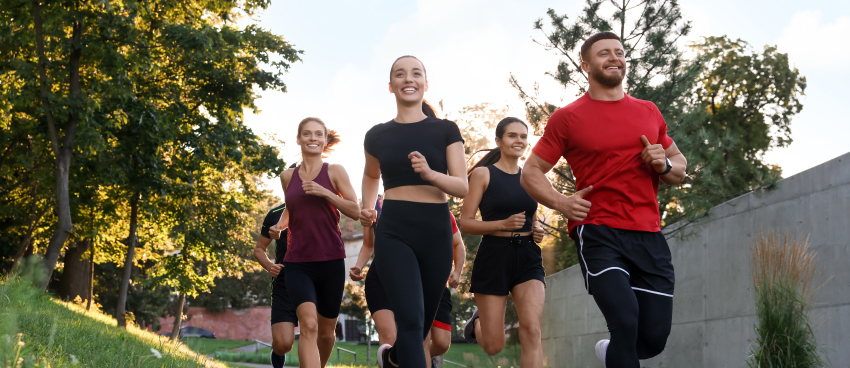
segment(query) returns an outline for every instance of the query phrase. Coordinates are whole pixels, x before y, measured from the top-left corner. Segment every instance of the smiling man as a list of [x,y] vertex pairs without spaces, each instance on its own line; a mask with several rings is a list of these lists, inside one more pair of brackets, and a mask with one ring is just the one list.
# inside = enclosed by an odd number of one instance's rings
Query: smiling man
[[[535,200],[567,216],[570,235],[575,241],[586,288],[605,317],[611,338],[596,343],[596,354],[607,368],[639,368],[639,359],[647,359],[662,353],[671,329],[674,281],[670,250],[660,229],[660,214],[656,195],[659,180],[669,185],[679,184],[685,177],[686,160],[667,133],[666,123],[655,104],[634,98],[624,93],[622,82],[626,73],[625,52],[618,36],[610,32],[602,32],[589,37],[581,47],[582,69],[588,76],[589,88],[586,94],[553,114],[547,124],[544,135],[536,145],[522,172],[522,185]],[[557,192],[545,176],[561,157],[565,158],[575,173],[578,192],[569,197]]]

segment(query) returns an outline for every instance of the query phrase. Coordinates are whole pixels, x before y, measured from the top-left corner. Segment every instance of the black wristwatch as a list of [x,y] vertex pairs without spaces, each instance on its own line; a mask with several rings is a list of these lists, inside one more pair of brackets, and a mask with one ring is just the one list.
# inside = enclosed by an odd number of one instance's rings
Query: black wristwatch
[[666,162],[666,170],[658,174],[661,176],[665,175],[671,171],[673,167],[669,159],[670,158],[665,158]]

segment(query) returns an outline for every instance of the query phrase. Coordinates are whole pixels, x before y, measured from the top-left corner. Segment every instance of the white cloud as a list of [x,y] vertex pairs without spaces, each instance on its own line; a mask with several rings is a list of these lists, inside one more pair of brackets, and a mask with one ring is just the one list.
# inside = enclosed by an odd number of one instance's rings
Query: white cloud
[[821,11],[804,10],[796,13],[792,18],[790,24],[784,28],[781,35],[776,42],[780,52],[788,53],[791,60],[798,68],[808,68],[850,66],[850,49],[843,40],[846,35],[850,33],[850,16],[841,16],[835,19],[835,23],[822,23]]

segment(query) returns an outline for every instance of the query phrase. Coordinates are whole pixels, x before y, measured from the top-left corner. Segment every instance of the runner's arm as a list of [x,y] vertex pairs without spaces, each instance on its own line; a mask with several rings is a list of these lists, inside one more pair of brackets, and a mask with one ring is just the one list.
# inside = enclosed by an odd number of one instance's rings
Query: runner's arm
[[359,217],[362,225],[364,228],[372,226],[372,222],[375,214],[375,207],[378,191],[379,182],[381,177],[380,164],[376,158],[365,151],[365,163],[361,189],[362,199],[362,205]]
[[685,178],[686,174],[687,162],[686,158],[678,148],[675,142],[665,150],[665,155],[670,161],[672,165],[670,172],[660,177],[660,180],[667,185],[675,185],[681,183]]

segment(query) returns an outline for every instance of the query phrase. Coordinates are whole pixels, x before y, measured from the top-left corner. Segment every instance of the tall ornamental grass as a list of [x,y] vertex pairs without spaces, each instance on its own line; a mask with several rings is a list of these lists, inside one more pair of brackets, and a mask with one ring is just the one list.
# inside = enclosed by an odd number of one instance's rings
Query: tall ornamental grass
[[823,269],[817,270],[816,253],[809,249],[808,238],[789,237],[787,231],[783,237],[777,232],[771,231],[766,235],[760,230],[759,237],[751,242],[752,277],[756,299],[756,306],[758,321],[755,327],[757,337],[754,345],[751,349],[747,363],[750,368],[810,368],[826,366],[814,335],[809,317],[819,286],[813,287],[814,278],[822,279]]

